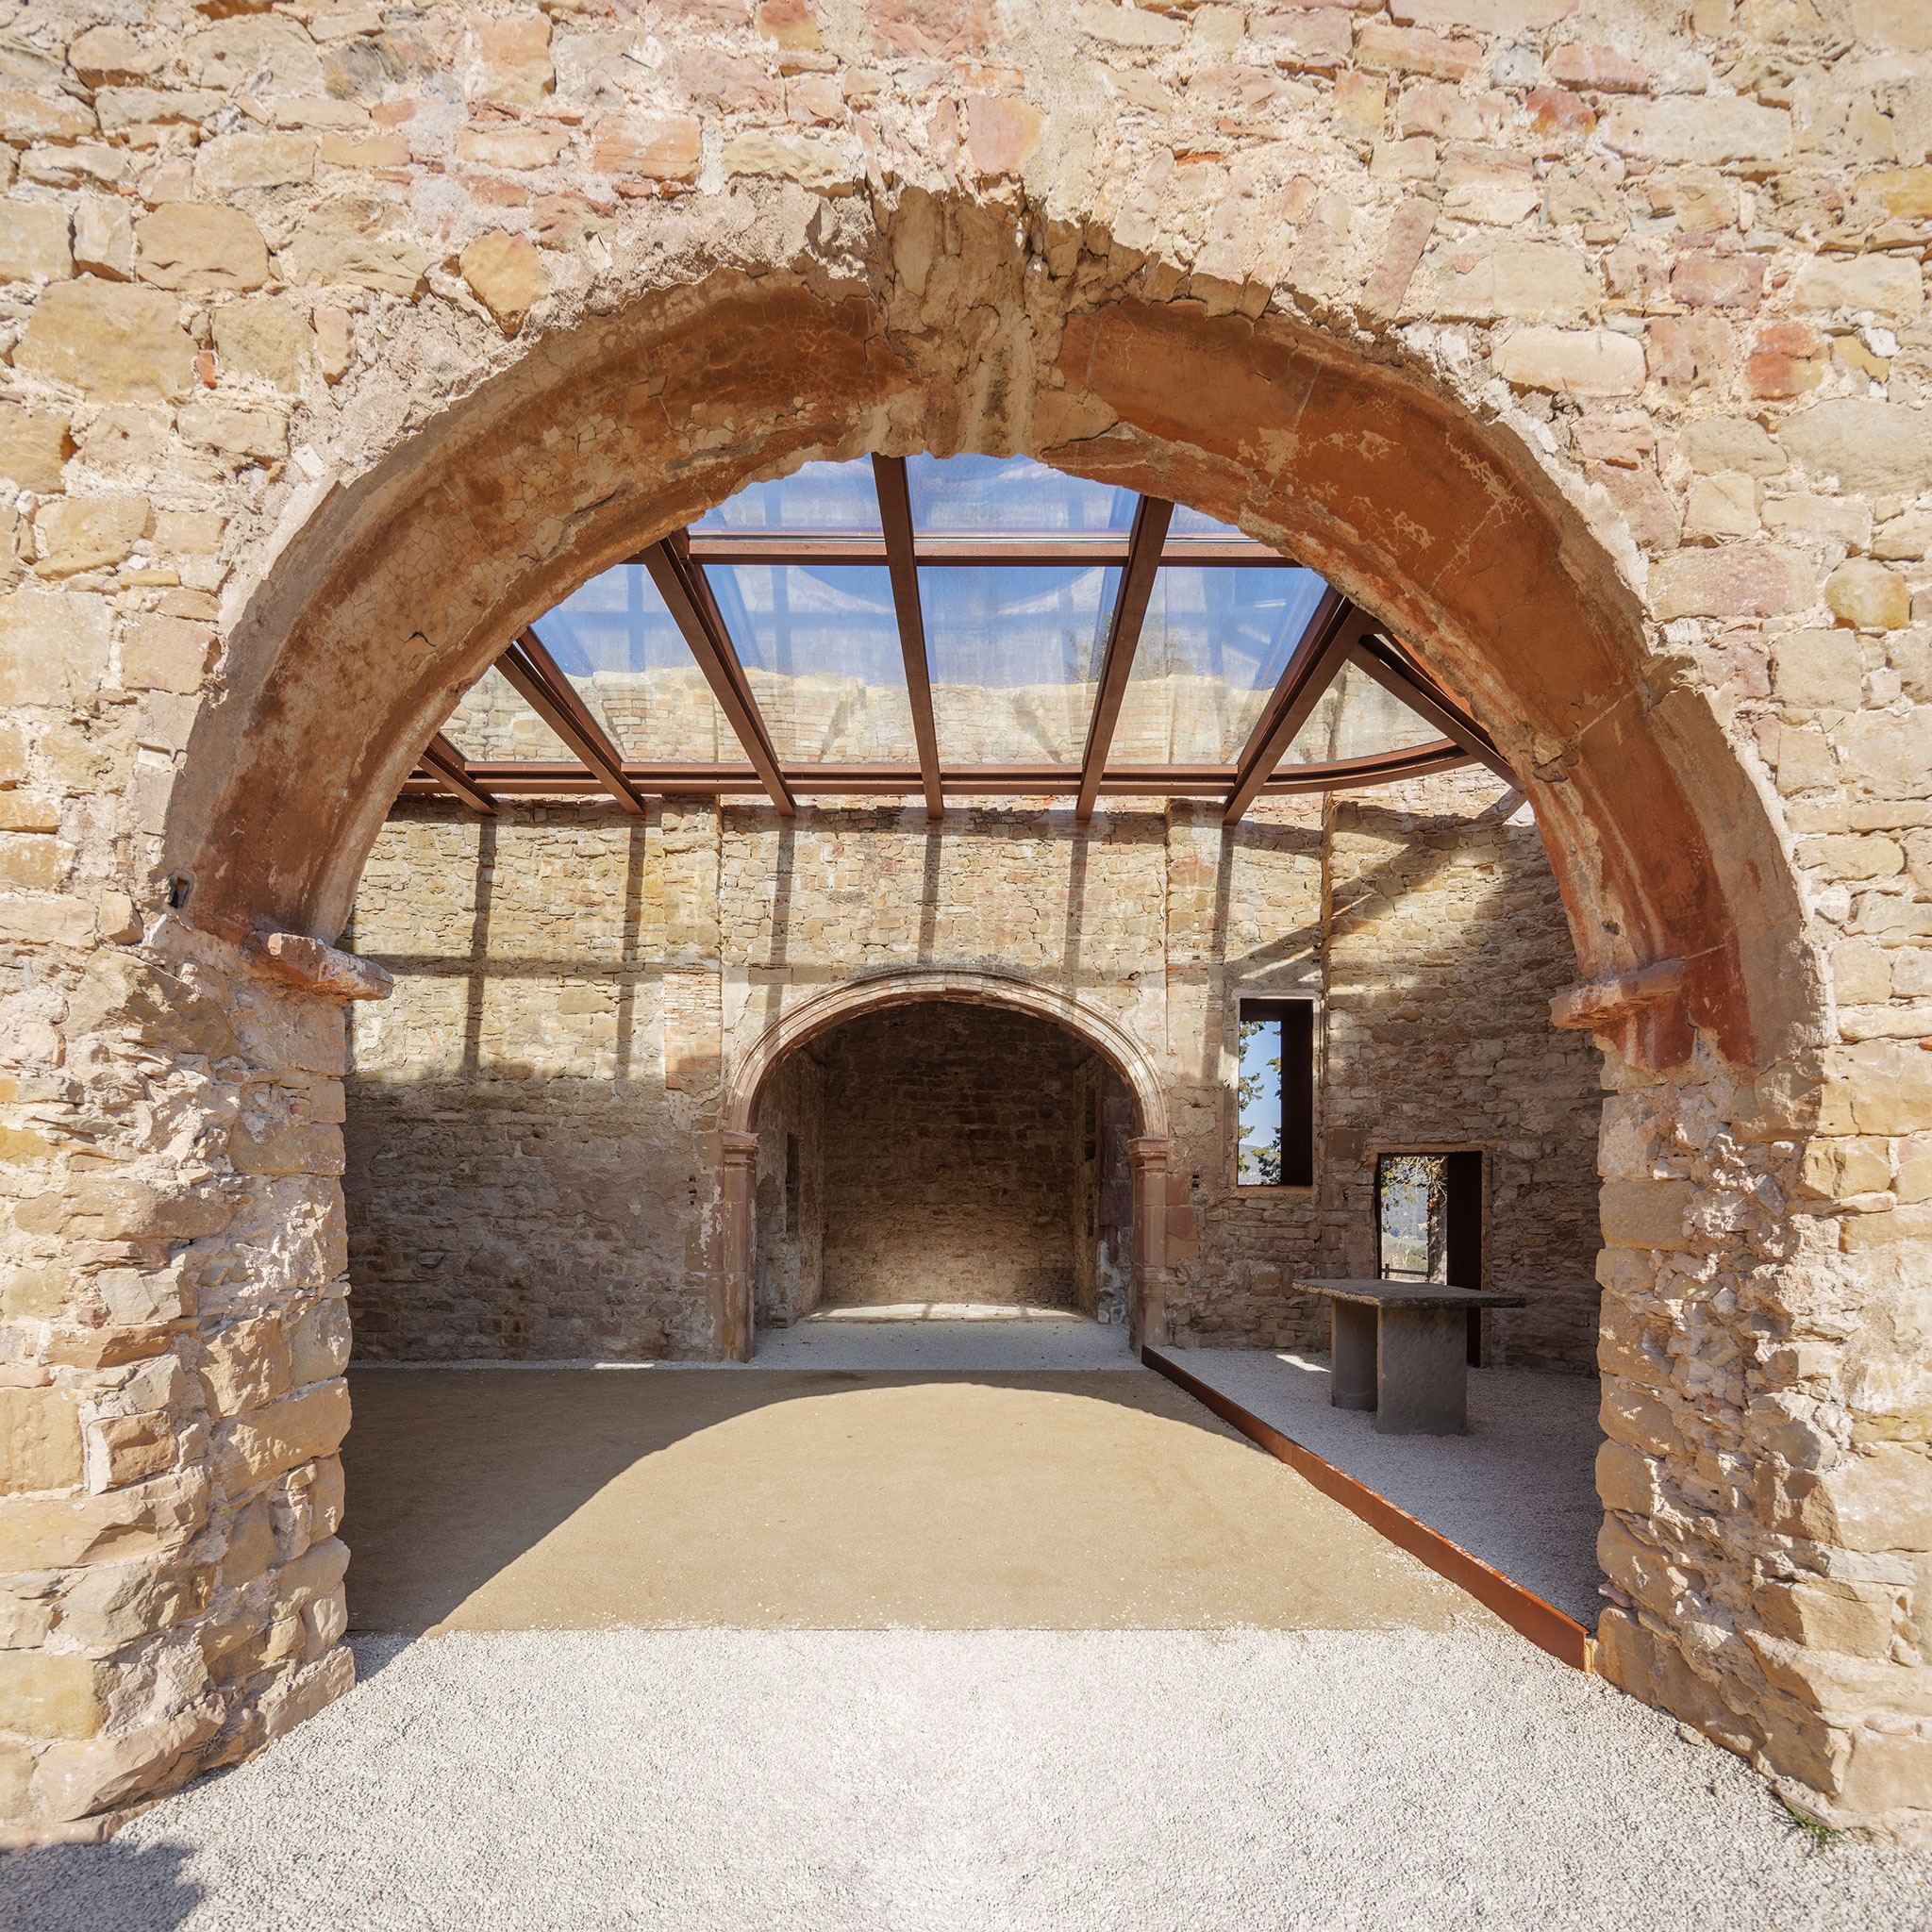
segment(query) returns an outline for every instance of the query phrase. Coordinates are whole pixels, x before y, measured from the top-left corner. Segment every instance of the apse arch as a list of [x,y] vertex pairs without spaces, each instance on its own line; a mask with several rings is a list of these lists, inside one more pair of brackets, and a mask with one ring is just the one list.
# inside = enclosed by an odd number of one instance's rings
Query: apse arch
[[1165,1278],[1169,1125],[1165,1086],[1149,1055],[1131,1033],[1097,1006],[1059,988],[1025,975],[910,967],[857,975],[782,1009],[740,1055],[727,1079],[720,1141],[719,1189],[725,1219],[725,1263],[720,1299],[721,1341],[733,1359],[748,1359],[755,1346],[757,1115],[758,1100],[770,1077],[791,1053],[851,1020],[909,1005],[942,1001],[989,1007],[1049,1022],[1081,1041],[1110,1066],[1134,1097],[1138,1133],[1127,1144],[1132,1172],[1133,1278],[1129,1295],[1129,1325],[1136,1341],[1165,1340],[1162,1289]]
[[[1028,453],[1073,474],[1168,496],[1262,537],[1327,578],[1403,637],[1472,709],[1522,775],[1562,891],[1589,998],[1580,1016],[1642,1067],[1681,1064],[1699,1027],[1727,1063],[1756,1071],[1819,1037],[1823,994],[1790,864],[1757,785],[1707,702],[1658,672],[1640,598],[1615,557],[1620,529],[1593,525],[1574,479],[1384,348],[1369,355],[1271,309],[1258,317],[1124,295],[1091,305],[1068,284],[1029,291],[1028,341],[974,362],[957,321],[931,321],[899,280],[888,231],[858,279],[833,285],[777,261],[652,291],[537,341],[357,476],[329,486],[260,576],[231,630],[222,697],[198,719],[168,805],[167,869],[192,891],[191,919],[234,939],[267,925],[329,941],[342,929],[368,848],[424,743],[512,635],[577,587],[751,481],[811,458],[965,449]],[[960,209],[990,283],[1025,281],[1026,251],[1011,230]]]

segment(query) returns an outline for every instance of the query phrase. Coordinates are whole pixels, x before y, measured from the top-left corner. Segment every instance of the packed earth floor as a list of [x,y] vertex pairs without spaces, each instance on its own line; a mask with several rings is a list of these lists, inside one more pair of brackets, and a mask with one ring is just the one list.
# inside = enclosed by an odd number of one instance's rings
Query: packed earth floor
[[453,1926],[934,1932],[1044,1928],[1619,1927],[1913,1928],[1932,1924],[1932,1857],[1807,1829],[1740,1762],[1605,1684],[1558,1664],[1203,1410],[1091,1324],[939,1321],[796,1328],[744,1370],[367,1369],[354,1373],[356,1690],[265,1754],[155,1807],[105,1845],[46,1848],[8,1859],[0,1921],[17,1932],[351,1932]]

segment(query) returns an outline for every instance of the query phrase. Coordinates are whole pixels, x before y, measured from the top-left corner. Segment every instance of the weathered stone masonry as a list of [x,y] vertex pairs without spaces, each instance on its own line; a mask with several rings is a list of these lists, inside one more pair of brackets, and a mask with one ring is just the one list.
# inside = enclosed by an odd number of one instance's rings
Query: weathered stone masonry
[[[672,814],[694,846],[717,828],[719,893],[713,957],[689,953],[679,984],[722,1015],[708,1061],[668,1085],[665,868],[677,868],[658,815],[636,825],[606,808],[528,806],[488,823],[437,805],[401,806],[367,865],[352,930],[358,951],[396,974],[394,997],[356,1010],[347,1141],[354,1315],[362,1352],[423,1357],[696,1355],[715,1351],[715,1107],[736,1051],[789,1000],[895,966],[1017,972],[1112,1009],[1158,1067],[1182,1131],[1169,1158],[1167,1326],[1175,1341],[1324,1344],[1324,1304],[1291,1291],[1294,1277],[1372,1268],[1374,1151],[1406,1145],[1482,1147],[1490,1163],[1489,1280],[1530,1294],[1533,1307],[1491,1332],[1491,1359],[1590,1372],[1594,1364],[1595,1054],[1548,1024],[1548,997],[1574,978],[1559,906],[1533,825],[1496,823],[1514,804],[1491,778],[1457,774],[1338,807],[1268,805],[1223,849],[1212,817],[1186,806],[1114,808],[1080,835],[1064,811],[962,810],[939,833],[901,808],[809,810],[780,834],[762,811],[684,808]],[[1091,1175],[1076,1176],[1085,1043],[1045,1023],[962,1007],[915,1007],[852,1021],[779,1062],[757,1114],[759,1319],[791,1318],[824,1299],[1069,1300],[1100,1236],[1084,1232]],[[1315,1189],[1236,1189],[1232,1020],[1241,996],[1319,995],[1324,1041]],[[1178,889],[1205,847],[1225,851],[1205,899]],[[786,1165],[794,1141],[800,1228],[785,1233]]]
[[[1599,1655],[1612,1677],[1740,1749],[1819,1816],[1923,1830],[1932,1781],[1932,1535],[1928,978],[1932,419],[1923,265],[1932,239],[1932,31],[1920,0],[1392,0],[1382,8],[1038,6],[1033,0],[587,0],[585,7],[314,5],[256,15],[31,0],[0,28],[0,906],[7,1460],[0,1806],[42,1831],[169,1786],[268,1737],[347,1682],[333,1629],[331,1453],[346,1416],[309,1310],[345,1295],[335,1002],[380,989],[331,954],[380,823],[425,738],[522,622],[749,479],[810,457],[1013,449],[1192,504],[1300,557],[1410,640],[1494,734],[1524,780],[1566,906],[1582,989],[1564,1008],[1612,1051],[1601,1137],[1607,1612]],[[735,847],[665,811],[662,1103],[707,1118],[708,1075],[770,989],[708,968],[705,879]],[[1165,981],[1118,997],[1208,1042],[1207,963],[1174,940],[1224,899],[1209,816],[1167,829]],[[1206,1058],[1173,1090],[1174,1143],[1204,1144]],[[651,1290],[716,1274],[710,1224]],[[1176,1199],[1169,1247],[1183,1317],[1192,1204]],[[998,940],[1028,972],[1038,938],[1015,911]]]

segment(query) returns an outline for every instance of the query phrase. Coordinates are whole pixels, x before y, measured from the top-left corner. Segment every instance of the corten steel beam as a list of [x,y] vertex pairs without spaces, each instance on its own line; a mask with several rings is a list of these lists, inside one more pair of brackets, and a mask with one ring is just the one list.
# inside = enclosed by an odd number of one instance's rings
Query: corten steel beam
[[[1131,544],[1121,537],[927,537],[915,540],[915,561],[924,564],[970,564],[995,567],[1124,565]],[[690,558],[698,564],[882,564],[890,562],[890,545],[884,539],[860,536],[805,536],[782,534],[730,533],[687,536]],[[1246,539],[1180,539],[1168,543],[1160,559],[1165,563],[1260,567],[1292,567],[1292,560],[1263,545]],[[647,553],[628,560],[648,566]]]
[[944,802],[933,710],[928,656],[924,634],[905,459],[875,455],[872,458],[928,822],[938,822],[943,818]]
[[1423,672],[1379,638],[1367,637],[1351,649],[1348,661],[1382,686],[1416,714],[1513,788],[1520,781],[1487,733]]
[[[1364,758],[1297,764],[1265,781],[1262,795],[1291,795],[1367,786],[1468,765],[1474,759],[1458,746],[1445,740]],[[468,767],[471,776],[498,796],[588,796],[603,789],[602,781],[581,765],[558,760],[477,762]],[[1237,772],[1232,765],[1115,767],[1100,780],[1099,794],[1119,797],[1224,796]],[[764,790],[758,774],[747,766],[630,764],[624,771],[633,788],[652,795],[758,796]],[[1075,796],[1083,774],[1077,766],[958,767],[942,780],[949,796],[997,795]],[[790,781],[799,795],[912,796],[923,791],[923,774],[911,766],[824,764],[802,769]],[[405,786],[407,796],[433,795],[440,781],[421,769]]]
[[703,574],[681,539],[671,539],[651,547],[641,558],[725,717],[771,800],[783,816],[795,815],[795,805],[760,712]]
[[1075,823],[1085,824],[1091,820],[1130,675],[1156,575],[1159,569],[1174,505],[1170,501],[1143,495],[1137,504],[1124,567],[1116,597],[1081,766],[1082,773],[1075,807]]
[[551,729],[577,756],[627,813],[641,815],[646,810],[641,799],[624,775],[622,758],[532,630],[525,629],[497,661],[497,669]]
[[495,816],[495,804],[490,792],[475,782],[461,753],[439,731],[432,737],[422,755],[422,762],[438,783],[481,815]]
[[1327,588],[1318,603],[1239,760],[1237,777],[1224,802],[1224,825],[1236,825],[1257,795],[1345,660],[1347,651],[1370,626],[1371,621],[1338,591]]

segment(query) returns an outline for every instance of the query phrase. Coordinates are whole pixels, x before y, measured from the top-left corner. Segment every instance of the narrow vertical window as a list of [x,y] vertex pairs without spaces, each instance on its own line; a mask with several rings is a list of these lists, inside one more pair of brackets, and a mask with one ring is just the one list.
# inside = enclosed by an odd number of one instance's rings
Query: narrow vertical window
[[801,1216],[802,1160],[800,1136],[789,1133],[786,1141],[786,1158],[784,1191],[785,1230],[788,1235],[795,1235],[800,1231]]
[[1240,1008],[1238,1100],[1239,1106],[1238,1184],[1251,1186],[1310,1186],[1313,1181],[1314,1060],[1313,1050],[1313,1002],[1307,1000],[1242,1001]]

